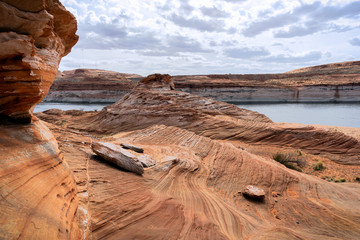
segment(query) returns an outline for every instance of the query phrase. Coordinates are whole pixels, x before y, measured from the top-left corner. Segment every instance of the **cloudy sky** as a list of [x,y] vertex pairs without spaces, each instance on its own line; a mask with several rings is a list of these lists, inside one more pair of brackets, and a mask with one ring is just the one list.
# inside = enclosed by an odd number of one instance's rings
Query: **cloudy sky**
[[167,73],[175,75],[188,74],[241,73],[270,73],[283,72],[302,67],[344,61],[360,60],[360,1],[348,0],[235,0],[61,0],[65,7],[77,17],[79,41],[70,54],[62,59],[60,70],[68,70],[78,68],[94,68],[146,75],[153,73]]

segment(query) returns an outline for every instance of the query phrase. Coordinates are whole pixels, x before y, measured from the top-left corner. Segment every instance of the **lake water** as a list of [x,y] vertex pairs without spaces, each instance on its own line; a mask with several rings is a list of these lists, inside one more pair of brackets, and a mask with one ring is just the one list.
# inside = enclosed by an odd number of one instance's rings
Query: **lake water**
[[99,111],[104,107],[111,104],[112,103],[104,104],[105,103],[100,104],[96,104],[78,103],[41,103],[37,105],[36,106],[34,112],[40,112],[51,109],[55,108],[56,109],[60,109],[65,111],[67,110],[71,110],[75,109],[76,110],[93,111],[97,110]]
[[360,103],[352,103],[354,104],[346,103],[308,103],[300,104],[292,103],[290,104],[282,103],[276,104],[238,104],[239,107],[259,112],[269,117],[272,121],[277,122],[302,123],[305,124],[319,124],[333,126],[338,126],[355,127],[360,128]]
[[[352,104],[344,103],[315,103],[297,104],[293,103],[289,104],[283,103],[269,104],[265,104],[237,104],[237,106],[264,114],[275,122],[303,123],[304,124],[319,124],[333,126],[355,127],[360,128],[360,103],[350,103]],[[52,108],[56,108],[64,110],[76,109],[79,110],[92,111],[96,110],[100,111],[103,107],[110,104],[86,104],[78,103],[80,104],[60,103],[41,103],[36,106],[35,111],[36,112],[44,111]]]

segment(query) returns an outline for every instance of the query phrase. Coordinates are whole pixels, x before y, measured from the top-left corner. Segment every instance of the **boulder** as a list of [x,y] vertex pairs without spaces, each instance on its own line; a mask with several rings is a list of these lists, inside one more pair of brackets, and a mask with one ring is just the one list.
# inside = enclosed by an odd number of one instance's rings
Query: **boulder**
[[243,191],[243,195],[250,198],[255,199],[260,199],[260,200],[265,198],[265,191],[263,189],[250,185],[248,185]]
[[129,149],[136,152],[141,153],[145,152],[144,151],[144,149],[140,147],[134,145],[123,143],[119,144],[125,149]]
[[175,85],[174,84],[171,76],[167,74],[152,74],[143,79],[137,84],[136,89],[142,89],[169,90],[173,90],[175,89]]
[[132,154],[128,151],[117,145],[110,143],[106,142],[102,142],[98,141],[100,142],[92,142],[91,148],[97,155],[101,157],[105,160],[114,164],[121,168],[135,173],[139,175],[142,175],[144,171],[143,167],[141,163],[136,157],[136,156]]

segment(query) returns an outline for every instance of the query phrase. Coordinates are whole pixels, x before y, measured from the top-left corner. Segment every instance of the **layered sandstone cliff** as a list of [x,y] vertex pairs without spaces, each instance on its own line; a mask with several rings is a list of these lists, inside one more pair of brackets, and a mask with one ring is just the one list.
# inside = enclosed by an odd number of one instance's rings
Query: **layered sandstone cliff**
[[82,221],[88,218],[86,211],[79,206],[76,186],[72,175],[58,148],[57,142],[48,128],[32,114],[33,107],[41,101],[48,91],[55,77],[59,63],[62,57],[68,53],[79,37],[75,34],[77,26],[74,16],[65,9],[58,0],[14,1],[6,0],[0,2],[0,166],[0,213],[0,239],[80,239],[87,236],[86,230],[88,226]]
[[[213,98],[217,100],[228,102],[293,102],[297,103],[302,102],[360,102],[360,61],[329,64],[301,69],[279,74],[243,74],[193,75],[173,76],[174,83],[177,89],[183,91],[200,96]],[[141,76],[126,75],[109,71],[79,69],[63,73],[63,75],[59,76],[52,87],[49,96],[44,100],[59,102],[116,102],[134,87]],[[114,76],[123,76],[127,79],[116,77]]]
[[216,75],[193,75],[175,76],[174,79],[177,88],[190,93],[206,97],[211,97],[221,101],[232,102],[292,102],[296,103],[305,102],[360,102],[360,61],[354,61],[352,62],[347,62],[323,65],[296,70],[280,74],[238,74]]
[[0,1],[0,90],[0,114],[15,119],[28,122],[31,120],[31,114],[34,107],[37,103],[41,102],[47,93],[57,73],[59,63],[62,57],[69,53],[71,48],[77,41],[78,37],[75,33],[77,28],[76,21],[73,15],[66,11],[59,1],[55,0],[40,0],[36,1]]

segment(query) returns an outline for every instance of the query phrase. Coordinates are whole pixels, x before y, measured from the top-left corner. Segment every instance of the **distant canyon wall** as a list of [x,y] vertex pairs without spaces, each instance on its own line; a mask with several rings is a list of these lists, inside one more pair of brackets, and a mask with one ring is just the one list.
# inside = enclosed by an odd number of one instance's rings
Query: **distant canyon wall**
[[70,103],[112,103],[116,102],[122,98],[126,94],[130,92],[131,88],[124,90],[75,90],[55,91],[51,91],[45,98],[43,102],[49,102]]
[[290,103],[323,102],[360,102],[360,85],[355,86],[306,86],[298,88],[278,88],[252,87],[218,88],[220,87],[212,88],[183,88],[179,90],[200,96],[213,98],[220,101],[229,102],[243,102],[249,103],[270,102],[277,103],[286,102]]
[[[350,62],[335,63],[294,70],[290,72],[277,74],[229,74],[207,75],[185,75],[173,76],[175,87],[178,90],[205,97],[210,97],[220,101],[233,102],[292,102],[296,103],[303,102],[360,102],[360,61],[354,61]],[[78,69],[59,73],[45,100],[49,102],[71,102],[78,103],[82,102],[95,103],[116,102],[133,89],[142,78],[142,76],[135,74],[128,74],[102,70],[90,69]]]
[[[209,97],[219,101],[230,102],[254,103],[265,102],[279,103],[282,102],[294,103],[319,102],[340,102],[344,103],[349,102],[360,102],[360,85],[353,85],[347,86],[342,85],[338,86],[307,86],[296,88],[284,88],[276,87],[272,88],[266,87],[215,87],[193,88],[188,87],[184,88],[175,88],[179,90],[204,97]],[[123,96],[131,91],[131,86],[130,88],[119,90],[67,90],[51,91],[44,100],[44,102],[89,103],[112,103],[120,100]]]

